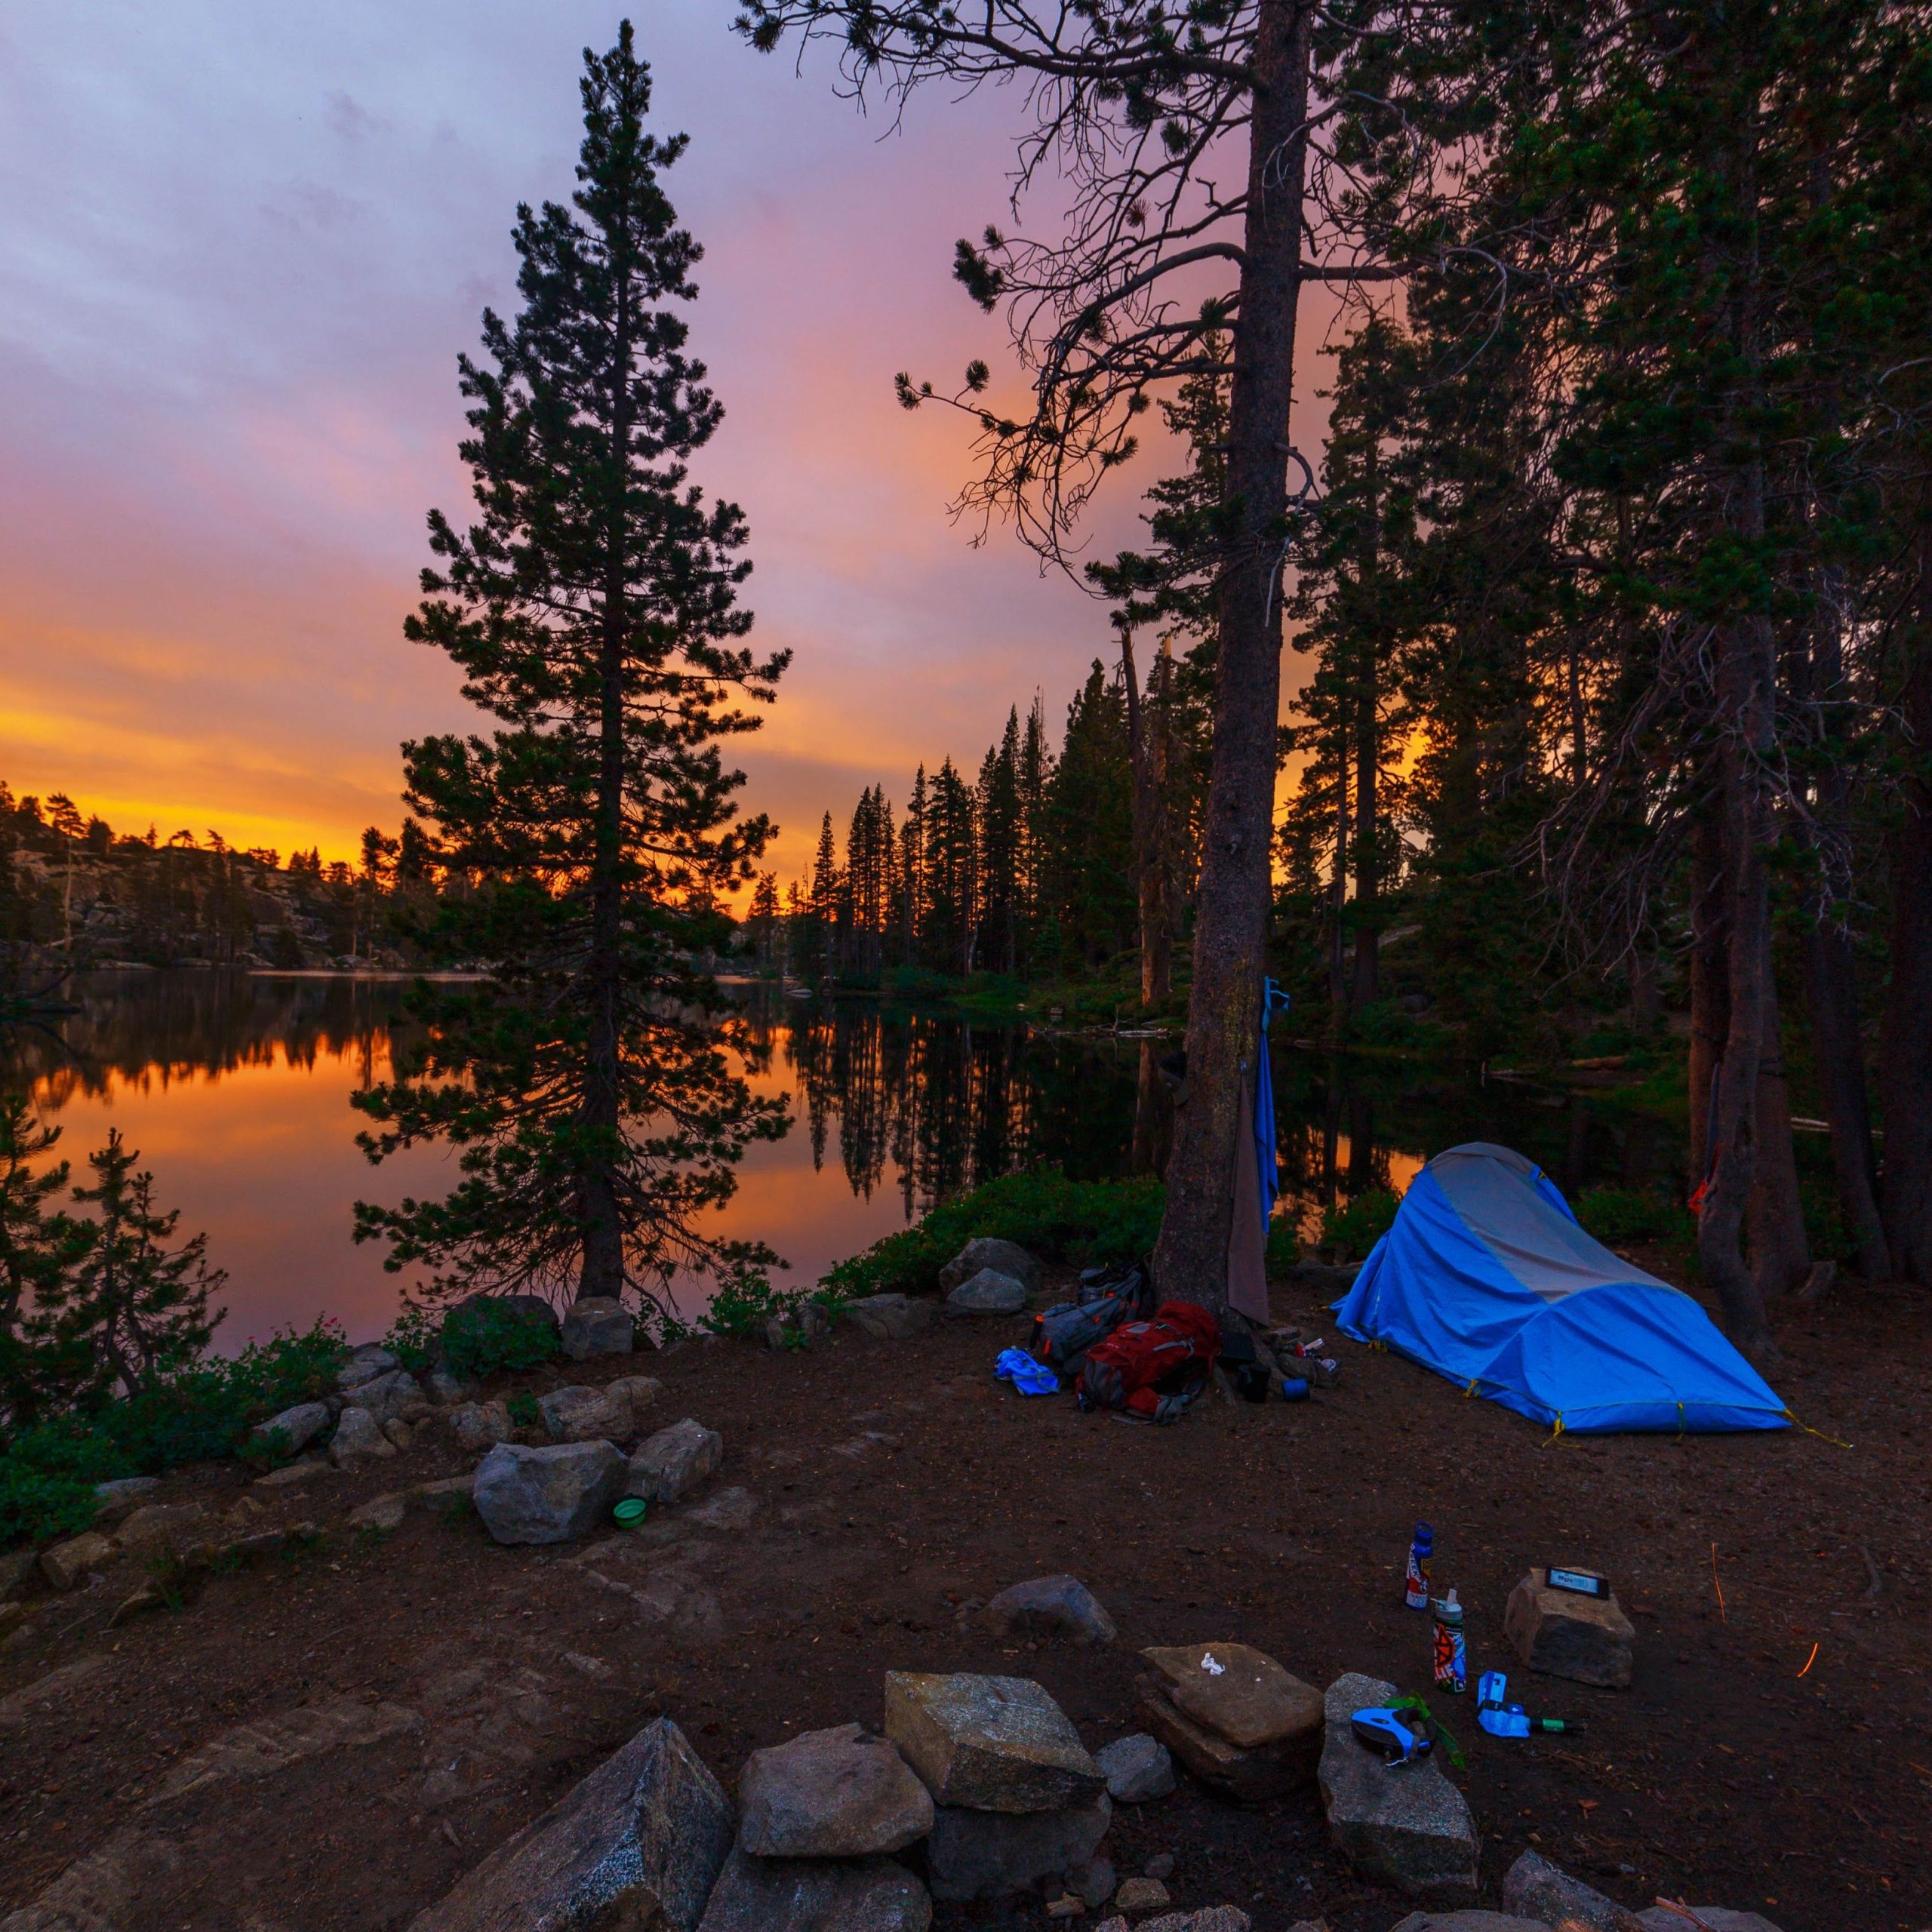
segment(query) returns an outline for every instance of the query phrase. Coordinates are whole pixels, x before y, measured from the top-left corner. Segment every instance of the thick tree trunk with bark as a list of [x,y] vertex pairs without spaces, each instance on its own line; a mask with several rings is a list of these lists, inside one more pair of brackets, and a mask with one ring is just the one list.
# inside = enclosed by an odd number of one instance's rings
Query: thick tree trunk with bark
[[1710,1108],[1715,1075],[1721,1060],[1729,1027],[1729,919],[1719,800],[1713,798],[1701,810],[1697,823],[1691,854],[1690,898],[1693,942],[1690,961],[1690,1026],[1687,1072],[1690,1130],[1688,1171],[1692,1192],[1706,1178],[1710,1155]]
[[1372,662],[1358,697],[1356,761],[1355,896],[1355,946],[1352,1002],[1357,1011],[1379,996],[1379,852],[1378,848],[1379,703]]
[[1932,1287],[1932,555],[1921,558],[1918,620],[1905,641],[1908,657],[1900,709],[1906,740],[1900,749],[1909,765],[1897,818],[1887,839],[1887,859],[1893,904],[1890,974],[1884,1023],[1879,1091],[1884,1134],[1881,1201],[1891,1263],[1897,1279]]
[[1256,1051],[1269,894],[1279,694],[1281,552],[1306,156],[1306,115],[1313,12],[1291,0],[1260,0],[1253,59],[1254,75],[1244,245],[1229,424],[1228,489],[1241,536],[1221,583],[1211,771],[1197,906],[1187,1044],[1187,1097],[1177,1110],[1164,1215],[1153,1264],[1161,1293],[1224,1309],[1237,1146],[1244,1074]]
[[[1699,1253],[1704,1273],[1717,1293],[1724,1327],[1734,1345],[1749,1359],[1761,1364],[1777,1357],[1762,1297],[1742,1252],[1743,1226],[1758,1170],[1758,1078],[1767,1014],[1772,1009],[1767,851],[1772,829],[1761,759],[1771,749],[1775,731],[1775,656],[1769,619],[1754,614],[1735,620],[1726,629],[1718,673],[1718,721],[1724,736],[1719,762],[1729,933],[1728,1017],[1715,1108],[1716,1165],[1699,1220]],[[1757,528],[1761,535],[1761,479],[1758,478]]]
[[[623,1228],[615,1183],[620,1108],[623,816],[625,754],[624,672],[627,638],[626,520],[622,495],[611,507],[605,565],[599,657],[599,756],[595,837],[592,864],[590,937],[586,973],[590,1006],[581,1118],[586,1153],[577,1186],[583,1245],[579,1296],[620,1297],[625,1281]],[[617,475],[626,470],[632,426],[629,398],[633,346],[628,298],[621,300],[614,322],[612,453]]]
[[1328,977],[1331,1013],[1331,1032],[1338,1038],[1346,1029],[1350,1009],[1346,947],[1347,881],[1352,841],[1350,809],[1351,789],[1348,740],[1345,731],[1338,746],[1334,856],[1330,892]]
[[1767,977],[1764,1007],[1764,1030],[1758,1069],[1755,1126],[1758,1140],[1756,1170],[1747,1214],[1747,1234],[1752,1273],[1761,1296],[1767,1300],[1793,1293],[1804,1284],[1812,1265],[1799,1191],[1775,983]]
[[1171,989],[1171,938],[1168,916],[1166,780],[1164,707],[1146,704],[1139,688],[1131,632],[1121,629],[1122,678],[1128,714],[1140,951],[1141,1004],[1146,1008],[1166,998]]

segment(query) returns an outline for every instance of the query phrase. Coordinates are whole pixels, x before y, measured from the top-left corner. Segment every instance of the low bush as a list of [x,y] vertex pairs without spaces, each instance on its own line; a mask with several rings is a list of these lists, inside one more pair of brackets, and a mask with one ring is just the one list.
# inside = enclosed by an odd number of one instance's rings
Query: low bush
[[864,1251],[832,1266],[823,1283],[850,1299],[894,1290],[916,1291],[936,1287],[940,1269],[970,1238],[996,1238],[1012,1241],[1044,1259],[1070,1260],[1084,1265],[1142,1258],[1151,1251],[1158,1233],[1164,1198],[1161,1181],[1152,1177],[1081,1183],[1050,1167],[1004,1177],[938,1204],[914,1226],[885,1237]]
[[1398,1197],[1389,1189],[1377,1187],[1362,1192],[1342,1205],[1324,1210],[1321,1233],[1321,1245],[1334,1251],[1337,1261],[1364,1259],[1392,1224],[1399,1204]]
[[787,1323],[790,1337],[803,1346],[804,1337],[795,1324],[807,1304],[818,1305],[835,1324],[847,1306],[845,1297],[833,1288],[783,1290],[774,1287],[764,1266],[746,1264],[732,1269],[723,1278],[698,1323],[707,1332],[735,1339],[755,1339],[763,1336],[768,1323],[775,1318]]
[[531,1368],[555,1357],[561,1350],[558,1327],[554,1318],[506,1300],[486,1299],[468,1303],[450,1309],[442,1319],[440,1332],[441,1358],[445,1368],[460,1380],[475,1380],[496,1372]]
[[133,1475],[157,1475],[185,1462],[220,1458],[242,1448],[253,1427],[281,1410],[332,1391],[348,1350],[340,1327],[325,1317],[307,1331],[289,1331],[250,1345],[234,1358],[208,1358],[125,1399],[106,1401],[23,1429],[0,1446],[0,1546],[23,1539],[41,1543],[85,1529],[95,1515],[94,1484]]
[[1694,1238],[1696,1223],[1685,1207],[1657,1192],[1601,1186],[1583,1192],[1575,1204],[1577,1219],[1587,1232],[1607,1244]]

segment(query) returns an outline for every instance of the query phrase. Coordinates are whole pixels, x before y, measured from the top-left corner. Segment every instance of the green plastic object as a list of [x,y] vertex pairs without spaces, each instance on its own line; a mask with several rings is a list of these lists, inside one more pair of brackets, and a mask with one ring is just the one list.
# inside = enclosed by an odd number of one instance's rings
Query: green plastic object
[[620,1526],[625,1527],[634,1527],[645,1520],[648,1512],[648,1500],[639,1497],[627,1497],[619,1500],[614,1506],[612,1512],[613,1520]]

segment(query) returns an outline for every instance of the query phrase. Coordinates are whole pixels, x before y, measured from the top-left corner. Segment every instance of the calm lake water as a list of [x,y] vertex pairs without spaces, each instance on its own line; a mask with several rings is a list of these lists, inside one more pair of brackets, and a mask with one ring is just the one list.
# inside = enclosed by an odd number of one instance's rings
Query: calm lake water
[[[355,1148],[349,1092],[389,1072],[405,986],[364,977],[180,971],[94,975],[74,993],[80,1012],[0,1031],[0,1081],[25,1085],[77,1170],[115,1124],[155,1173],[161,1198],[182,1210],[183,1231],[207,1230],[211,1260],[229,1272],[223,1347],[330,1313],[358,1341],[384,1332],[407,1278],[384,1273],[380,1247],[351,1241],[351,1203],[446,1188],[454,1162],[438,1149],[417,1149],[373,1169]],[[914,1219],[944,1194],[1029,1164],[1055,1161],[1081,1178],[1145,1171],[1162,1159],[1171,1120],[1157,1060],[1178,1041],[1059,1036],[865,1001],[802,1001],[745,987],[760,1047],[746,1073],[757,1091],[787,1099],[795,1123],[784,1140],[751,1149],[721,1228],[768,1241],[792,1263],[789,1283],[813,1283],[826,1266]],[[1678,1161],[1677,1133],[1662,1121],[1443,1070],[1361,1063],[1282,1049],[1275,1057],[1284,1211],[1312,1231],[1324,1206],[1374,1186],[1403,1189],[1424,1159],[1458,1140],[1500,1140],[1537,1158],[1571,1193],[1599,1180],[1643,1183]]]

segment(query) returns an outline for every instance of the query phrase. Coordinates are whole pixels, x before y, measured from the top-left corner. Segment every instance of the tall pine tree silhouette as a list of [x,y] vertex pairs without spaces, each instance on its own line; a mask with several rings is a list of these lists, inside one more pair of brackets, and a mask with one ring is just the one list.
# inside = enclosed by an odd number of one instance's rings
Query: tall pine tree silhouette
[[523,307],[512,324],[485,311],[481,360],[460,361],[478,519],[466,530],[433,512],[425,600],[405,630],[462,666],[465,697],[501,721],[490,737],[437,736],[405,746],[408,802],[434,830],[441,866],[477,888],[445,896],[434,935],[445,957],[481,964],[481,986],[420,995],[425,1041],[393,1079],[355,1096],[376,1128],[358,1137],[373,1161],[419,1140],[445,1140],[460,1149],[461,1180],[444,1199],[357,1207],[357,1238],[387,1239],[391,1269],[426,1263],[438,1288],[651,1294],[683,1268],[724,1271],[735,1257],[700,1220],[731,1194],[745,1146],[784,1131],[783,1103],[755,1099],[727,1057],[734,1023],[694,958],[724,939],[718,897],[749,878],[772,829],[763,817],[740,820],[718,740],[757,728],[743,701],[769,702],[787,655],[760,657],[741,643],[752,620],[737,604],[747,530],[735,504],[706,502],[687,469],[722,417],[671,302],[689,302],[699,247],[678,223],[660,180],[688,143],[645,133],[651,80],[626,22],[611,53],[585,55],[583,140],[571,207],[520,208],[514,234]]

